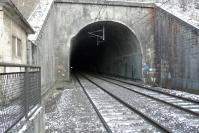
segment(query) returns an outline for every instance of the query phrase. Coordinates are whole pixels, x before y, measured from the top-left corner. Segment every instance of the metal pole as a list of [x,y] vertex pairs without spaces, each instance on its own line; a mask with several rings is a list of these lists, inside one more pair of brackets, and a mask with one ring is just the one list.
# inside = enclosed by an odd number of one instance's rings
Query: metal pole
[[103,24],[103,42],[105,39],[105,26]]
[[29,105],[29,99],[28,101],[29,97],[29,77],[30,79],[29,74],[29,67],[26,66],[25,69],[24,84],[25,99],[25,117],[27,121],[28,119]]

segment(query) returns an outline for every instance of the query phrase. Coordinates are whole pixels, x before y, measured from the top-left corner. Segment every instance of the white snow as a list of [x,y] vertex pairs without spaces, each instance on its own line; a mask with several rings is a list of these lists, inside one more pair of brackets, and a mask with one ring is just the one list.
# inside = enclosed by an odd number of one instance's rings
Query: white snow
[[35,32],[35,34],[31,35],[29,35],[28,39],[32,41],[33,42],[35,42],[38,37],[39,34],[41,30],[43,25],[44,25],[46,19],[49,11],[54,0],[40,0],[40,2],[36,7],[32,14],[31,15],[28,19],[28,21],[33,28]]
[[197,28],[199,28],[199,10],[197,9],[196,8],[194,3],[187,4],[186,9],[187,10],[183,10],[183,9],[180,4],[179,2],[169,2],[164,4],[156,3],[156,7],[157,6],[165,10],[171,14],[188,23],[193,26]]
[[[73,81],[72,83],[67,83],[67,89],[66,86],[63,91],[59,91],[55,90],[54,91],[51,97],[50,96],[47,102],[46,101],[45,110],[45,128],[47,133],[50,132],[86,132],[84,133],[91,132],[97,132],[104,133],[106,132],[101,122],[89,101],[79,86]],[[72,87],[69,89],[68,87]]]

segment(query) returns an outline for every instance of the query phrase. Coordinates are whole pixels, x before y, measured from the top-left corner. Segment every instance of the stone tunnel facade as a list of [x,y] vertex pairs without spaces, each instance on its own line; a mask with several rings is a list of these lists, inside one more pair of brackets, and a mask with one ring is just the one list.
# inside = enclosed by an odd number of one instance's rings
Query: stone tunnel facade
[[[102,50],[101,61],[98,72],[115,75],[127,78],[141,79],[148,83],[155,84],[168,88],[172,87],[173,88],[196,90],[199,86],[197,82],[198,76],[198,40],[198,29],[181,20],[167,12],[158,8],[154,8],[154,4],[148,4],[117,2],[114,1],[107,6],[102,7],[103,3],[97,3],[90,1],[87,3],[77,2],[73,2],[69,0],[56,0],[51,8],[51,9],[46,20],[46,24],[43,28],[40,39],[36,40],[40,49],[48,47],[44,52],[40,51],[40,63],[44,69],[42,71],[42,82],[43,92],[49,88],[48,83],[60,80],[70,80],[70,67],[72,64],[71,60],[74,55],[73,52],[75,47],[83,47],[75,50],[82,54],[81,50],[89,53],[91,58],[91,51],[90,43],[95,43],[96,47],[96,42],[88,41],[87,34],[89,26],[99,27],[100,24],[107,22],[110,28],[109,31],[113,31],[113,33],[119,33],[114,35],[109,34],[106,39],[113,37],[108,41],[115,45],[118,47],[107,47]],[[143,68],[147,64],[150,73],[146,75]],[[46,55],[46,54],[50,56],[47,60],[50,63],[46,64],[46,59],[41,57]],[[132,52],[125,53],[126,49]],[[100,8],[102,12],[98,16]],[[87,44],[84,49],[83,44],[89,43]],[[118,52],[108,52],[112,50]],[[196,41],[187,41],[188,40],[195,40]],[[114,38],[121,38],[118,40]],[[132,43],[132,45],[125,45]],[[86,60],[89,62],[93,60]],[[104,46],[108,45],[103,43]],[[128,34],[122,34],[123,32]],[[93,52],[94,55],[97,52]]]
[[[91,71],[99,73],[103,73],[111,75],[123,77],[133,79],[137,79],[142,80],[142,53],[140,41],[137,38],[132,30],[126,26],[118,22],[112,21],[98,21],[88,25],[81,30],[75,37],[74,36],[70,45],[71,46],[70,65],[73,69],[77,68],[81,70],[87,71]],[[98,43],[96,37],[90,35],[89,33],[93,31],[98,31],[99,29],[104,30],[104,41],[98,39]],[[101,35],[99,31],[97,35]]]
[[[57,75],[59,79],[69,80],[70,70],[70,51],[72,47],[71,39],[75,37],[80,31],[80,30],[84,28],[95,21],[97,15],[98,15],[100,6],[96,4],[84,4],[80,3],[80,4],[75,3],[55,2],[56,21],[55,36],[56,39],[55,44],[56,48]],[[137,5],[126,6],[122,5],[114,5],[102,8],[100,16],[96,21],[107,21],[114,23],[114,22],[124,26],[132,33],[135,39],[139,45],[138,45],[140,52],[139,58],[140,62],[135,65],[139,64],[140,70],[139,74],[133,78],[142,79],[142,64],[145,63],[149,64],[150,68],[154,70],[154,49],[155,45],[154,40],[154,10],[151,6]],[[109,64],[109,68],[105,67],[104,69],[104,72],[115,75],[132,78],[130,77],[132,76],[124,73],[133,73],[132,63],[134,57],[131,55],[135,53],[128,53],[120,55],[115,58],[115,62]],[[122,42],[130,43],[134,42],[121,34],[125,34],[125,30],[124,33],[120,33],[120,35],[113,37],[115,39],[119,38],[123,38]],[[120,67],[124,67],[124,69],[120,70]],[[119,46],[116,50],[120,50]],[[105,70],[109,69],[111,71],[105,71]],[[115,63],[119,61],[119,64]],[[124,71],[120,73],[119,71]],[[114,31],[117,32],[117,29]],[[109,24],[111,27],[111,23]],[[121,46],[125,44],[121,44]],[[109,57],[107,54],[107,58]]]

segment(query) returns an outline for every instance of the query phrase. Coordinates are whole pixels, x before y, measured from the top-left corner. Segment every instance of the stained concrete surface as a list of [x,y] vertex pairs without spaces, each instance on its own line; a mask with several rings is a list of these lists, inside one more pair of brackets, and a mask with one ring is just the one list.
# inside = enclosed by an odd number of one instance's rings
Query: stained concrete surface
[[65,83],[65,87],[64,88],[60,88],[53,90],[53,92],[49,99],[45,101],[45,119],[46,123],[45,124],[46,132],[71,133],[79,133],[77,132],[86,133],[102,133],[106,132],[101,122],[89,101],[86,96],[81,89],[77,84],[77,83],[72,80],[72,82],[69,82]]
[[156,11],[156,31],[155,29],[156,37],[156,57],[156,61],[159,83],[162,87],[167,88],[173,88],[179,90],[187,91],[193,93],[199,93],[199,81],[198,83],[199,75],[199,57],[198,59],[199,53],[199,44],[198,46],[199,38],[199,29],[194,27],[171,14],[167,13],[163,10],[159,8]]
[[[55,2],[54,6],[55,10],[55,42],[54,46],[56,50],[55,53],[55,70],[58,80],[69,80],[70,76],[70,62],[72,43],[72,39],[82,30],[88,26],[93,22],[94,22],[96,17],[99,12],[99,5],[89,4],[70,3],[62,2]],[[119,43],[123,40],[123,42],[128,41],[130,42],[130,36],[123,38],[122,30],[125,27],[129,29],[140,42],[140,48],[142,52],[142,59],[140,59],[140,62],[146,62],[153,65],[150,67],[153,67],[154,51],[154,17],[153,19],[154,9],[151,7],[129,7],[121,5],[116,6],[110,5],[106,8],[102,8],[101,14],[97,21],[97,22],[102,21],[111,21],[114,23],[118,23],[125,26],[118,26],[118,28],[114,30],[116,34],[117,30],[121,29],[117,35],[111,36],[107,36],[106,40],[110,39],[112,44],[113,41],[115,41],[114,44]],[[116,66],[113,62],[110,67],[109,65],[110,70],[112,66],[116,68],[112,71],[116,72],[121,71],[120,73],[125,73],[124,69],[120,69],[121,66],[125,68],[125,66],[127,71],[132,70],[132,65],[129,64],[125,65],[125,59],[131,61],[135,59],[124,57],[126,59],[120,58],[123,63],[119,64],[118,61]],[[119,36],[122,35],[121,39],[118,43],[117,40],[111,39],[110,38]],[[142,22],[138,22],[142,16],[146,16],[142,20]],[[128,73],[128,77],[132,75],[132,71]],[[123,33],[128,32],[127,30],[124,30]],[[110,51],[110,47],[106,52]],[[101,63],[105,65],[105,62]],[[107,70],[105,67],[103,70]],[[112,27],[112,22],[110,26]],[[139,26],[136,25],[139,24]]]

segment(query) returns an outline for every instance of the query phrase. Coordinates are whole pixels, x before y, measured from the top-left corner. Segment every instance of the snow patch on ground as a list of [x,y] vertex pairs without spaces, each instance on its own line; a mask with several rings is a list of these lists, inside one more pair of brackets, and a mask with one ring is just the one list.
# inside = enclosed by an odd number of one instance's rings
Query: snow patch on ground
[[[46,132],[58,132],[63,133],[67,132],[69,133],[76,132],[80,132],[89,133],[87,132],[99,133],[106,132],[106,131],[103,126],[95,111],[92,107],[87,98],[82,91],[79,86],[74,87],[69,89],[65,87],[63,91],[62,90],[60,91],[54,92],[52,97],[46,102],[45,108],[45,112]],[[69,86],[71,85],[66,85]]]

